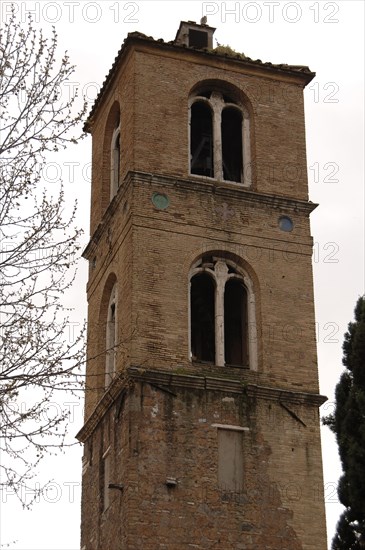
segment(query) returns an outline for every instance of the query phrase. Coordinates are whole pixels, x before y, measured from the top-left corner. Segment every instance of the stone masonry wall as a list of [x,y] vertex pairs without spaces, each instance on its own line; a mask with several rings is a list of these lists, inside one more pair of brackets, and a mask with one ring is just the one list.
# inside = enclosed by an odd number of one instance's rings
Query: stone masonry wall
[[[209,391],[174,386],[173,380],[167,389],[140,382],[133,384],[128,395],[113,407],[93,435],[93,451],[84,476],[84,486],[88,491],[88,499],[83,512],[83,531],[88,536],[83,542],[87,550],[110,548],[117,550],[155,550],[164,548],[171,550],[220,548],[226,550],[326,550],[325,534],[322,528],[324,516],[321,494],[322,481],[320,457],[318,453],[318,417],[316,408],[307,403],[294,403],[287,399],[281,402],[298,418],[293,417],[276,399],[257,399],[244,392]],[[242,432],[243,484],[238,490],[228,490],[219,484],[217,465],[218,449],[217,432],[225,426],[243,427],[247,430]],[[113,458],[109,481],[115,485],[123,485],[123,490],[110,488],[110,506],[103,511],[103,484],[102,453],[109,444]],[[166,486],[168,477],[176,481],[176,486]]]

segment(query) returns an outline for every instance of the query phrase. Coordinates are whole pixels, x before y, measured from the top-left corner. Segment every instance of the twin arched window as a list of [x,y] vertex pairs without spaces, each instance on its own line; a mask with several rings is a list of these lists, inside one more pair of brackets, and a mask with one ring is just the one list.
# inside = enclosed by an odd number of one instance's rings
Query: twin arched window
[[214,257],[204,257],[192,268],[190,282],[190,347],[192,360],[213,363],[219,366],[236,366],[256,369],[256,355],[255,310],[253,289],[250,279],[230,261]]
[[[191,360],[210,363],[220,366],[234,366],[257,370],[257,348],[255,309],[255,298],[251,280],[245,272],[235,262],[212,255],[206,255],[195,263],[190,273],[190,346]],[[110,293],[106,314],[106,330],[105,391],[109,388],[117,370],[117,360],[118,330],[117,321],[118,317],[117,306],[118,302],[117,285],[115,281]]]
[[248,111],[238,102],[230,96],[218,91],[199,92],[190,99],[190,172],[193,174],[250,185],[250,132]]

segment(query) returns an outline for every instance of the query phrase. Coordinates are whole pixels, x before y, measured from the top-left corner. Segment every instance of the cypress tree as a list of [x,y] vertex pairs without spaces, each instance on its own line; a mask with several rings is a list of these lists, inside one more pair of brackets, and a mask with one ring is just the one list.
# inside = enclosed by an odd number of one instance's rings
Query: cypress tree
[[355,321],[349,323],[344,339],[343,348],[343,363],[346,368],[337,384],[335,392],[335,408],[334,413],[326,417],[323,421],[336,435],[343,472],[338,484],[338,496],[341,503],[345,506],[345,510],[342,514],[337,524],[337,530],[332,542],[332,550],[356,550],[365,548],[365,296],[358,298],[354,313]]

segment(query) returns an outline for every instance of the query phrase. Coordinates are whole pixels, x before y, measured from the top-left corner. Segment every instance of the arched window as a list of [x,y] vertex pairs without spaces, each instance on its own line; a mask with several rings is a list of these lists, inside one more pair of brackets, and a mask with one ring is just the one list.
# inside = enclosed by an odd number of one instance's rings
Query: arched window
[[191,163],[191,173],[204,176],[214,177],[213,158],[213,134],[212,111],[209,105],[201,100],[192,105],[191,110],[191,137],[190,141]]
[[248,187],[251,183],[251,175],[250,164],[251,160],[250,131],[250,123],[248,109],[232,96],[216,90],[204,88],[193,94],[190,100],[190,173],[243,184]]
[[193,359],[209,362],[214,362],[215,358],[215,286],[212,277],[206,273],[202,272],[194,276],[191,280],[191,351]]
[[234,278],[227,280],[224,293],[224,342],[225,364],[241,366],[248,365],[247,342],[248,338],[247,323],[247,292],[242,280]]
[[[98,177],[101,177],[102,184],[101,201],[101,211],[104,212],[118,191],[121,182],[123,146],[121,126],[121,113],[119,101],[115,100],[111,106],[105,123],[103,145],[102,165]],[[96,174],[100,167],[96,166]]]
[[241,111],[234,107],[225,107],[222,112],[221,127],[222,149],[222,159],[223,179],[238,182],[243,182],[243,155],[242,132],[242,115]]
[[221,366],[233,366],[246,368],[257,369],[257,362],[255,308],[255,302],[252,283],[247,274],[232,261],[214,256],[204,256],[194,265],[190,275],[190,338],[191,360],[196,361],[209,362]]
[[116,356],[117,334],[117,291],[116,284],[114,284],[110,296],[107,313],[106,332],[106,353],[105,376],[105,388],[108,388],[113,378],[116,371]]
[[110,187],[110,201],[115,196],[118,190],[120,182],[119,180],[120,176],[120,136],[119,119],[118,124],[114,130],[112,136],[110,151],[111,151],[110,158],[111,156],[111,168],[110,172],[111,176]]

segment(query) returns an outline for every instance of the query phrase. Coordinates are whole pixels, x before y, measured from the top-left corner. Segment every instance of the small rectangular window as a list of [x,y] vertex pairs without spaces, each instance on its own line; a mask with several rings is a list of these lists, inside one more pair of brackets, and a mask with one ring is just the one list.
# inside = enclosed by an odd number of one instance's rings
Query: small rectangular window
[[189,29],[189,46],[192,47],[200,48],[204,48],[208,47],[208,33],[204,31],[195,30],[193,29]]
[[224,491],[240,492],[243,488],[243,432],[236,430],[218,428],[218,480],[219,488]]

